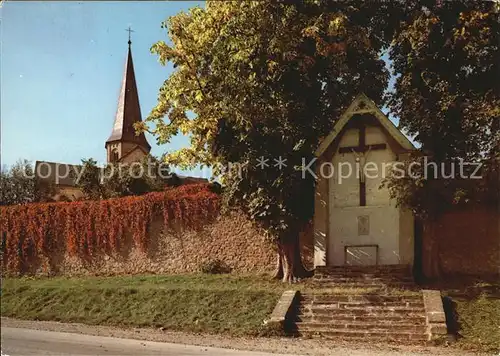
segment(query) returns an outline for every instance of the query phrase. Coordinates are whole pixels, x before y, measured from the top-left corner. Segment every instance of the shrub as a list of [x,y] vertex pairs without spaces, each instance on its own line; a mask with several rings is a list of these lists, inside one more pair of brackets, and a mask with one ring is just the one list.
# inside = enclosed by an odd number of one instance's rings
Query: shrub
[[85,199],[92,200],[106,199],[134,195],[142,195],[151,192],[158,191],[162,191],[166,185],[178,186],[179,182],[173,177],[168,178],[168,169],[163,165],[153,156],[147,154],[142,161],[131,164],[109,164],[102,168],[98,167],[96,161],[91,158],[86,160],[82,160],[82,175],[76,185],[83,191]]
[[42,184],[38,179],[34,178],[34,169],[31,163],[26,160],[20,160],[7,170],[3,170],[0,166],[0,206],[4,206],[29,203],[34,202],[45,202],[49,200],[51,196],[55,193],[53,185],[47,184]]

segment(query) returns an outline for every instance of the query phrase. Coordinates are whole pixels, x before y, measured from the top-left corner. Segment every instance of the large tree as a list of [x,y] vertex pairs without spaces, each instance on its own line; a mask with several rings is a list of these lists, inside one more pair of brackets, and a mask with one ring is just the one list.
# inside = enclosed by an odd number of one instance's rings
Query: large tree
[[[394,197],[410,208],[421,218],[428,221],[436,218],[456,205],[498,203],[499,190],[498,161],[499,157],[500,77],[500,21],[495,2],[489,1],[476,2],[468,1],[414,1],[405,7],[400,26],[394,36],[390,54],[397,77],[394,90],[390,95],[389,104],[394,114],[400,118],[400,124],[422,144],[421,149],[412,159],[421,161],[425,155],[439,166],[446,167],[446,176],[450,176],[452,163],[457,165],[459,158],[465,162],[483,162],[482,180],[462,179],[456,169],[454,178],[443,177],[440,168],[425,179],[394,179],[390,184]],[[438,250],[431,250],[433,257],[423,266],[428,277],[440,275]],[[467,174],[472,173],[473,167],[468,165],[463,171]]]
[[400,124],[421,143],[425,150],[432,153],[436,160],[445,160],[459,157],[469,160],[482,158],[489,153],[498,142],[493,139],[498,133],[498,119],[500,115],[500,87],[497,82],[500,77],[500,26],[499,15],[495,10],[495,3],[488,1],[479,2],[461,1],[420,1],[416,7],[408,7],[409,14],[396,34],[390,53],[396,76],[395,90],[391,96],[390,105],[395,114],[400,118]]
[[[329,133],[340,114],[359,92],[364,92],[381,106],[389,75],[379,55],[390,38],[390,29],[399,10],[388,3],[368,3],[364,1],[308,1],[300,2],[280,1],[230,2],[208,1],[205,8],[195,8],[172,17],[162,25],[167,29],[172,43],[158,42],[152,48],[162,64],[172,63],[174,71],[159,90],[158,102],[142,128],[156,135],[159,143],[165,143],[179,133],[189,135],[192,146],[166,154],[165,159],[170,163],[188,167],[200,164],[212,166],[224,183],[225,199],[229,206],[239,205],[254,220],[266,227],[277,246],[278,255],[276,275],[288,281],[308,274],[301,262],[298,241],[299,230],[312,218],[314,179],[308,174],[303,177],[301,165],[310,161],[321,137]],[[266,168],[256,165],[262,157],[272,166]],[[281,158],[287,166],[275,167],[275,159]]]

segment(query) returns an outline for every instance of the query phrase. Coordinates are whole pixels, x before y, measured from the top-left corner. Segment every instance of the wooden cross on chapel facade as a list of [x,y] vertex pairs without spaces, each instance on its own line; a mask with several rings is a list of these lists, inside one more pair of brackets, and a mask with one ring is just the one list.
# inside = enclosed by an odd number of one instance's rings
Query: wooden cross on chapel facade
[[[340,147],[338,152],[342,154],[347,153],[353,153],[355,154],[360,153],[364,156],[367,152],[377,150],[382,150],[386,149],[386,144],[384,143],[368,145],[366,143],[366,123],[362,115],[355,115],[358,117],[353,117],[354,121],[354,127],[358,129],[359,135],[358,142],[358,146]],[[359,178],[359,202],[360,206],[366,206],[366,183],[364,175],[364,170],[365,162],[363,162],[362,171]]]

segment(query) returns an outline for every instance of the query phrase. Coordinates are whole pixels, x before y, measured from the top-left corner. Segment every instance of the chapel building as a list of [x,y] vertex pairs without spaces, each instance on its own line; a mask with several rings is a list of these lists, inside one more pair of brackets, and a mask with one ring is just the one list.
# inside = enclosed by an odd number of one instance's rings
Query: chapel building
[[[333,130],[322,142],[315,153],[318,159],[316,173],[318,177],[315,194],[314,237],[314,266],[369,265],[412,265],[414,257],[414,218],[411,211],[397,206],[395,201],[391,198],[387,187],[381,187],[388,168],[393,163],[404,160],[415,147],[406,137],[366,95],[360,93],[337,122]],[[347,175],[349,165],[352,173]]]

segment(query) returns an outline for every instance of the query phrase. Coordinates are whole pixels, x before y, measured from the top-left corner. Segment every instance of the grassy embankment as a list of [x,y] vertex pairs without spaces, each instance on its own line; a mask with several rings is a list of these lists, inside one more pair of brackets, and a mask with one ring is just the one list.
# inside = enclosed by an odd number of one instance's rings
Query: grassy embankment
[[444,290],[443,294],[449,298],[447,304],[445,301],[445,307],[452,315],[448,315],[449,318],[448,323],[449,332],[455,333],[458,337],[458,343],[455,345],[463,348],[481,351],[496,354],[500,352],[500,284],[494,283],[479,283],[468,287],[464,287],[460,289]]
[[[31,320],[52,320],[64,322],[76,322],[94,325],[108,325],[128,327],[160,327],[172,330],[196,332],[221,333],[232,335],[256,335],[271,332],[263,327],[263,321],[269,317],[283,291],[292,288],[304,291],[319,290],[308,282],[290,286],[263,276],[249,276],[199,274],[195,275],[96,277],[72,278],[59,277],[49,278],[7,278],[3,280],[1,311],[2,316]],[[329,288],[322,291],[331,293],[352,294],[374,293],[373,288]]]
[[[196,275],[156,276],[84,277],[76,278],[55,277],[51,278],[7,278],[3,279],[1,316],[32,320],[52,320],[64,322],[75,322],[93,325],[107,325],[127,327],[155,327],[181,331],[217,333],[252,336],[266,334],[274,331],[264,329],[263,321],[269,317],[283,291],[287,289],[298,289],[302,291],[320,291],[318,287],[309,282],[295,284],[291,286],[264,276],[250,276],[195,274]],[[326,288],[321,291],[339,294],[353,294],[376,293],[374,288],[339,288]]]
[[457,312],[461,329],[459,332],[461,336],[458,344],[467,349],[474,349],[489,352],[493,352],[496,354],[500,352],[500,299],[496,298],[488,298],[483,296],[472,300],[457,300]]
[[[7,278],[3,280],[1,304],[1,316],[32,320],[49,320],[129,327],[161,327],[172,330],[195,332],[222,333],[230,335],[258,335],[264,333],[263,320],[267,319],[284,289],[295,288],[303,291],[318,290],[309,283],[301,283],[291,286],[260,276],[246,276],[198,274],[200,275],[160,276],[88,277],[84,278]],[[497,293],[485,293],[480,291],[466,297],[461,296],[443,288],[443,294],[452,296],[454,316],[449,325],[451,331],[460,335],[456,346],[489,352],[500,352],[500,300]],[[350,294],[374,293],[370,290],[333,288],[323,292]],[[396,290],[390,293],[416,293]]]
[[263,320],[269,316],[285,286],[280,283],[256,277],[240,277],[229,275],[188,275],[184,276],[140,276],[72,278],[8,278],[3,280],[1,307],[1,316],[33,320],[50,320],[130,327],[161,327],[174,330],[195,332],[226,333],[232,335],[257,335],[263,331]]

